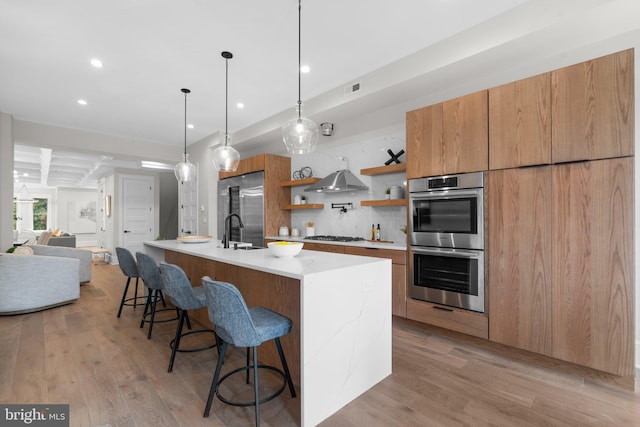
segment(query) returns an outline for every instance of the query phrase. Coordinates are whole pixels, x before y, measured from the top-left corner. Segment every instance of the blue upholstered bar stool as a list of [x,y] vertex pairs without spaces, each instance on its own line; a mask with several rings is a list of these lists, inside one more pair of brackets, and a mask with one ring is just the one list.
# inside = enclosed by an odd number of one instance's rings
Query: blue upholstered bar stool
[[[215,394],[222,402],[236,406],[255,406],[255,422],[258,427],[260,423],[260,404],[275,398],[288,384],[292,397],[297,397],[279,338],[289,333],[292,327],[292,322],[289,318],[263,307],[256,307],[248,308],[240,292],[234,285],[224,282],[214,281],[207,276],[202,279],[208,302],[208,315],[222,344],[216,368],[204,413],[204,417],[208,417]],[[220,395],[219,386],[223,381],[233,374],[252,369],[254,374],[254,392],[255,400],[244,403],[233,402]],[[253,348],[253,364],[242,367],[228,373],[223,378],[219,377],[228,343],[237,347]],[[281,388],[270,396],[259,400],[259,391],[258,368],[263,368],[277,372],[282,375],[284,380]],[[274,338],[281,361],[283,371],[272,366],[258,365],[257,347],[263,343]]]
[[136,252],[136,256],[139,273],[148,291],[147,299],[141,321],[140,328],[143,328],[145,322],[149,323],[149,328],[147,338],[151,338],[154,323],[158,323],[171,321],[179,319],[179,308],[175,308],[176,314],[175,318],[156,320],[155,316],[157,312],[161,311],[174,310],[169,308],[164,308],[160,310],[156,308],[158,300],[162,300],[164,306],[167,307],[164,303],[163,293],[164,285],[161,276],[160,270],[154,259],[145,253],[140,252]]
[[[184,322],[186,318],[188,324],[190,323],[189,319],[188,310],[194,310],[208,306],[204,288],[202,286],[192,287],[188,277],[184,271],[179,266],[162,262],[160,265],[161,277],[163,282],[165,291],[169,296],[176,307],[180,308],[180,312],[179,321],[176,330],[175,338],[170,343],[172,350],[169,363],[168,372],[172,372],[173,366],[177,352],[194,352],[206,350],[216,347],[217,342],[217,338],[213,329],[206,329],[194,330],[183,333]],[[196,334],[197,333],[208,333],[213,334],[214,341],[211,345],[190,349],[180,349],[181,337],[188,335]]]
[[[139,274],[135,259],[128,249],[120,247],[116,247],[116,252],[119,266],[122,272],[127,278],[127,280],[122,297],[117,316],[119,318],[121,315],[122,310],[125,305],[130,306],[137,307],[139,299],[142,300],[146,297],[138,295]],[[128,289],[132,278],[135,278],[135,292],[134,297],[127,298]],[[144,303],[141,300],[140,304]]]

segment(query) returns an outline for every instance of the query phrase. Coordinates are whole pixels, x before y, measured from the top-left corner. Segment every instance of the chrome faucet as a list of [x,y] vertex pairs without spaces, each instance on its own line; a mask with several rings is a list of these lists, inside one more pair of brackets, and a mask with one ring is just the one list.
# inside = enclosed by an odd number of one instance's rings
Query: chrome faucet
[[225,219],[224,228],[224,232],[222,240],[223,246],[225,248],[229,248],[229,244],[231,232],[231,220],[234,216],[238,218],[240,228],[244,227],[242,220],[239,215],[235,213],[230,213]]

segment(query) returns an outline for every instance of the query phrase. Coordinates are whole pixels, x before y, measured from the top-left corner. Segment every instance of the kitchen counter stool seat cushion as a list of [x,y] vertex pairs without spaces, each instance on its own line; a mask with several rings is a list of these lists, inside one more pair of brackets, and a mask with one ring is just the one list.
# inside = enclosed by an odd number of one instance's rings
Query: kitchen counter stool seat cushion
[[168,308],[157,310],[157,303],[160,299],[165,307],[163,292],[164,286],[161,276],[160,268],[152,257],[142,252],[136,252],[136,257],[139,274],[148,290],[148,295],[141,321],[140,328],[143,328],[145,323],[149,323],[149,328],[147,338],[151,338],[154,323],[159,323],[178,320],[180,315],[178,307],[175,308],[176,313],[176,317],[159,320],[155,319],[156,313],[173,310],[174,309]]
[[[208,417],[214,396],[218,396],[222,402],[237,406],[255,406],[255,422],[257,427],[260,422],[260,404],[275,398],[288,384],[292,397],[297,397],[279,338],[289,333],[292,327],[292,321],[287,317],[263,307],[248,308],[243,297],[237,288],[230,283],[215,281],[207,277],[203,277],[203,286],[206,291],[209,317],[222,344],[215,373],[211,385],[210,391],[204,413],[204,417]],[[246,371],[247,375],[247,385],[249,381],[249,373],[252,368],[254,375],[254,401],[243,403],[233,402],[220,395],[219,388],[221,383],[235,373]],[[221,369],[228,343],[238,347],[253,348],[253,365],[249,365],[249,353],[247,353],[247,365],[232,371],[220,379]],[[261,367],[279,373],[284,379],[281,388],[271,395],[262,399],[259,398],[259,383],[258,372]],[[282,371],[274,366],[258,365],[258,346],[264,342],[274,339],[282,365]]]
[[[139,273],[135,258],[128,249],[121,247],[116,247],[116,252],[118,260],[118,264],[123,274],[127,277],[127,281],[123,293],[117,316],[119,318],[121,315],[122,310],[125,305],[130,306],[137,307],[139,299],[143,300],[145,296],[138,296]],[[128,289],[132,278],[135,278],[135,290],[134,297],[127,298]]]
[[[183,333],[184,322],[186,319],[189,330],[191,327],[190,320],[187,311],[207,307],[207,299],[205,291],[202,286],[192,287],[188,277],[184,271],[179,266],[162,262],[160,265],[161,276],[165,291],[169,296],[176,307],[180,308],[180,315],[174,339],[171,341],[170,346],[172,350],[169,363],[168,372],[172,372],[173,366],[177,352],[194,352],[206,350],[216,347],[217,343],[217,338],[213,329],[206,329],[194,330]],[[212,333],[215,341],[211,344],[197,348],[185,349],[180,348],[181,338],[187,335],[199,334],[197,333]]]

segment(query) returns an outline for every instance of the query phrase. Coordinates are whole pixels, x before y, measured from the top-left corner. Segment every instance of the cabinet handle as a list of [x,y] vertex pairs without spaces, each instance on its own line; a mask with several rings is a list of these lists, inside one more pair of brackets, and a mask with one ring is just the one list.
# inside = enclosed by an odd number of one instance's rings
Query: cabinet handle
[[455,310],[451,309],[450,309],[442,307],[436,306],[432,306],[432,308],[443,311],[452,312]]

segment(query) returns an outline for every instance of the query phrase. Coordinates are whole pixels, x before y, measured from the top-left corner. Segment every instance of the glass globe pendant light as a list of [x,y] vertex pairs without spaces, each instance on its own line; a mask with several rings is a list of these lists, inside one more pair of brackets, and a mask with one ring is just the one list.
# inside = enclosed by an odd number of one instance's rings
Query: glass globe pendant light
[[233,58],[233,53],[224,50],[221,55],[225,60],[226,65],[225,78],[225,132],[223,136],[223,144],[213,151],[212,160],[215,167],[218,171],[227,172],[232,172],[237,170],[240,160],[240,155],[238,151],[230,145],[231,138],[228,132],[228,60]]
[[187,94],[191,92],[189,89],[184,88],[180,91],[184,93],[185,105],[184,135],[184,152],[182,162],[178,163],[174,168],[174,172],[176,177],[179,182],[188,182],[195,179],[196,174],[197,170],[195,165],[189,162],[187,151]]
[[283,124],[282,128],[283,140],[289,154],[307,154],[314,151],[317,143],[319,132],[318,126],[311,120],[302,115],[303,108],[301,98],[301,0],[299,0],[298,15],[298,99],[295,117]]

